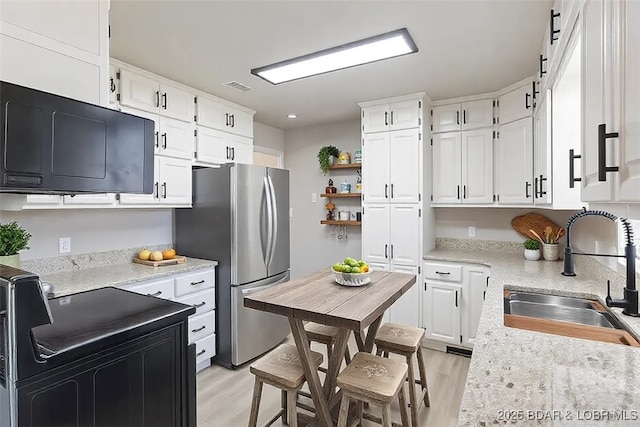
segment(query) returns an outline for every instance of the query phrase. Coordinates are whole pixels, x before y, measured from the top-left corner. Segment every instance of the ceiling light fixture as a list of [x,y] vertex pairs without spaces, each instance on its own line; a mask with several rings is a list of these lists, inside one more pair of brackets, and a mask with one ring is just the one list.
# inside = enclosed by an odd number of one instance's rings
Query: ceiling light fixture
[[297,115],[295,114],[289,114],[286,116],[290,119],[296,119],[297,117]]
[[394,31],[353,42],[259,68],[252,69],[251,73],[273,84],[277,84],[364,64],[417,52],[418,49],[406,28]]

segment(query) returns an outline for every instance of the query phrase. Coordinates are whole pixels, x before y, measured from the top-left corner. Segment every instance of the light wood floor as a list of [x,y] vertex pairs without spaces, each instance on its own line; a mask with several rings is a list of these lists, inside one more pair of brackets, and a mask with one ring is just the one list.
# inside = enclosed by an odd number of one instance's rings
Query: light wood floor
[[[248,365],[235,370],[229,370],[215,365],[200,372],[197,376],[197,395],[198,427],[239,427],[247,425],[250,409],[254,380]],[[462,356],[448,354],[423,348],[426,366],[431,403],[430,408],[423,408],[420,414],[419,426],[445,427],[456,425],[470,359]],[[258,425],[264,423],[280,409],[280,391],[265,384],[263,391]],[[400,423],[399,412],[394,408],[391,420]],[[312,343],[313,350],[324,353],[324,346]],[[368,411],[380,416],[378,408],[370,406]],[[377,425],[366,420],[363,425],[367,427]],[[356,347],[354,341],[349,347],[353,351]],[[282,426],[279,419],[273,426]],[[293,340],[290,336],[287,341],[293,344]]]

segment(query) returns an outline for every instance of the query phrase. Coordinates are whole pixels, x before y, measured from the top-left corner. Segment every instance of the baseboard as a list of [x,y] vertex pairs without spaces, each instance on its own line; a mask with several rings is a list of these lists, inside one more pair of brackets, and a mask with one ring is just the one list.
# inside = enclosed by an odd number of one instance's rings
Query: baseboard
[[452,354],[461,355],[467,357],[471,357],[473,351],[470,349],[448,345],[448,344],[437,341],[424,339],[422,343],[423,347],[438,351],[444,352]]
[[447,353],[452,354],[458,355],[471,358],[472,356],[472,351],[467,349],[459,348],[457,347],[447,346],[446,351]]

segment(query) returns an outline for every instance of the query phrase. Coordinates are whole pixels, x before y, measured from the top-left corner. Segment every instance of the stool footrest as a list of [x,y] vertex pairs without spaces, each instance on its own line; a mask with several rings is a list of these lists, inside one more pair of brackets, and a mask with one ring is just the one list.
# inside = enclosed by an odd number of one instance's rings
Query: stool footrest
[[[363,412],[363,416],[362,414],[363,419],[374,422],[381,425],[382,424],[382,420],[381,418],[371,414]],[[395,422],[391,422],[392,427],[403,427],[402,425]]]
[[271,419],[261,426],[264,427],[268,427],[270,426],[284,414],[284,409],[282,409],[274,415]]

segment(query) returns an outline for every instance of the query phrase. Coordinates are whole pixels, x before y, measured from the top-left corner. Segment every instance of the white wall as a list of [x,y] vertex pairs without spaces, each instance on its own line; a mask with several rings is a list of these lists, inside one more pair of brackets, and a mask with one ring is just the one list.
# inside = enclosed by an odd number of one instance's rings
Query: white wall
[[278,128],[272,127],[258,122],[254,122],[254,146],[258,146],[284,152],[285,148],[285,134],[283,130]]
[[[291,190],[290,198],[293,215],[291,222],[291,265],[292,277],[297,277],[322,268],[329,268],[334,263],[348,256],[361,258],[361,228],[356,226],[347,227],[347,239],[338,239],[330,234],[330,226],[320,224],[320,220],[326,218],[327,211],[324,206],[328,200],[318,196],[324,192],[329,178],[332,178],[336,187],[346,179],[351,183],[353,192],[356,181],[356,170],[331,171],[324,177],[317,162],[317,153],[322,146],[333,145],[339,149],[348,151],[352,154],[361,147],[360,119],[295,129],[285,131],[285,166],[290,170]],[[342,208],[354,211],[361,207],[359,199],[336,199],[337,210]],[[312,192],[318,195],[316,203],[312,203]]]
[[171,209],[85,209],[83,210],[31,210],[11,212],[2,211],[2,223],[16,221],[32,235],[29,245],[30,249],[21,252],[21,260],[27,260],[54,257],[58,256],[58,238],[63,237],[71,237],[71,254],[81,254],[164,244],[172,242],[172,225]]

